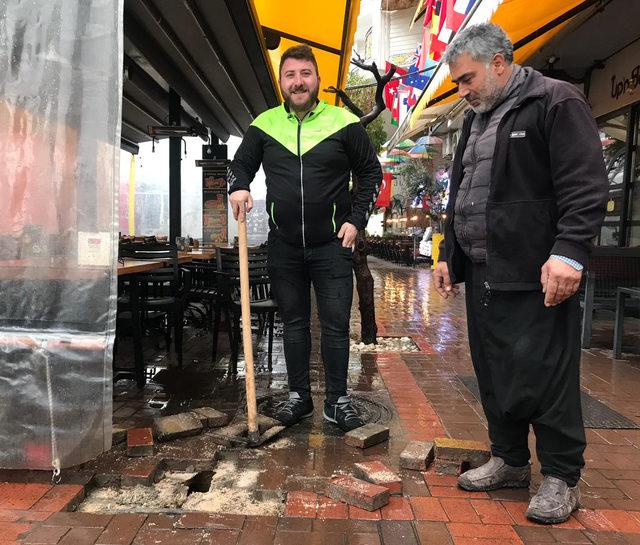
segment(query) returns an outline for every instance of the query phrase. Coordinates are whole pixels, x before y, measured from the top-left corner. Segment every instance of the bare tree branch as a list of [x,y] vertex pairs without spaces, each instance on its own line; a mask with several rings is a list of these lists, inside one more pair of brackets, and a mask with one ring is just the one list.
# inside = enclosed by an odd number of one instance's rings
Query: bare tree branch
[[375,96],[375,106],[370,112],[366,114],[353,103],[345,91],[332,86],[324,90],[338,95],[347,108],[360,118],[361,122],[365,127],[379,116],[386,108],[383,97],[384,88],[391,79],[395,73],[396,68],[393,64],[385,75],[381,76],[378,70],[376,63],[366,64],[360,56],[356,53],[351,62],[356,66],[361,69],[372,73],[376,81],[377,85]]

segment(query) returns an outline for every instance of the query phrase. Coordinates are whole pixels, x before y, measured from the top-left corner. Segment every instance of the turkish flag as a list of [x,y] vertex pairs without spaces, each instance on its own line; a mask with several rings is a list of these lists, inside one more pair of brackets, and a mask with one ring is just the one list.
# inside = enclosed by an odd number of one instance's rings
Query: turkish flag
[[[390,111],[391,109],[392,111],[396,92],[401,80],[399,79],[394,79],[386,84],[384,91],[384,98],[386,106]],[[407,74],[407,70],[396,66],[396,71],[394,75],[394,78],[398,76],[403,76]],[[392,65],[392,64],[387,61],[386,64],[386,72],[388,72]]]
[[390,173],[384,173],[382,185],[375,204],[376,207],[386,207],[390,206],[393,175]]

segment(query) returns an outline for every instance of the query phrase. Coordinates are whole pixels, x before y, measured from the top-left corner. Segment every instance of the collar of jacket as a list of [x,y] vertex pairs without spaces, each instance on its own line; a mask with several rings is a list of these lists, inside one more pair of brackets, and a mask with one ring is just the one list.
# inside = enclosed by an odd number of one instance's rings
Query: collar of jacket
[[[303,122],[307,122],[313,119],[319,115],[327,106],[327,102],[323,100],[319,100],[316,105],[314,109],[309,112],[304,118]],[[290,111],[286,103],[282,103],[281,108],[284,116],[285,114],[289,120],[297,123],[298,119],[295,113]]]

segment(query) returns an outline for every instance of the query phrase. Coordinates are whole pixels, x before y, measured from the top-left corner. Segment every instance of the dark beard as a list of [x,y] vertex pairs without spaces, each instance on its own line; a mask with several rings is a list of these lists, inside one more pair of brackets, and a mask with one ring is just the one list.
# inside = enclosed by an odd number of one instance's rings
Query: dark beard
[[302,105],[298,106],[294,105],[287,97],[286,103],[289,110],[298,113],[303,112],[307,112],[313,109],[317,103],[319,90],[317,90],[314,92],[309,91],[310,95],[310,99]]

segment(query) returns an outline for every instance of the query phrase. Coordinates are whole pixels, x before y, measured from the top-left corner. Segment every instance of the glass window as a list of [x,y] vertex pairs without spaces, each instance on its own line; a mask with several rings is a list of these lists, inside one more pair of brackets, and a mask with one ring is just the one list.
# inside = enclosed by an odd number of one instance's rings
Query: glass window
[[[629,217],[631,224],[628,231],[629,235],[628,246],[640,246],[640,155],[637,151],[634,155],[635,164],[634,166],[630,191],[630,212]],[[636,143],[640,142],[640,124],[636,129],[638,132],[636,140]]]
[[617,246],[619,243],[620,223],[622,216],[624,165],[625,165],[628,116],[628,112],[621,115],[602,121],[599,125],[605,163],[610,190],[605,219],[598,243],[602,246]]

